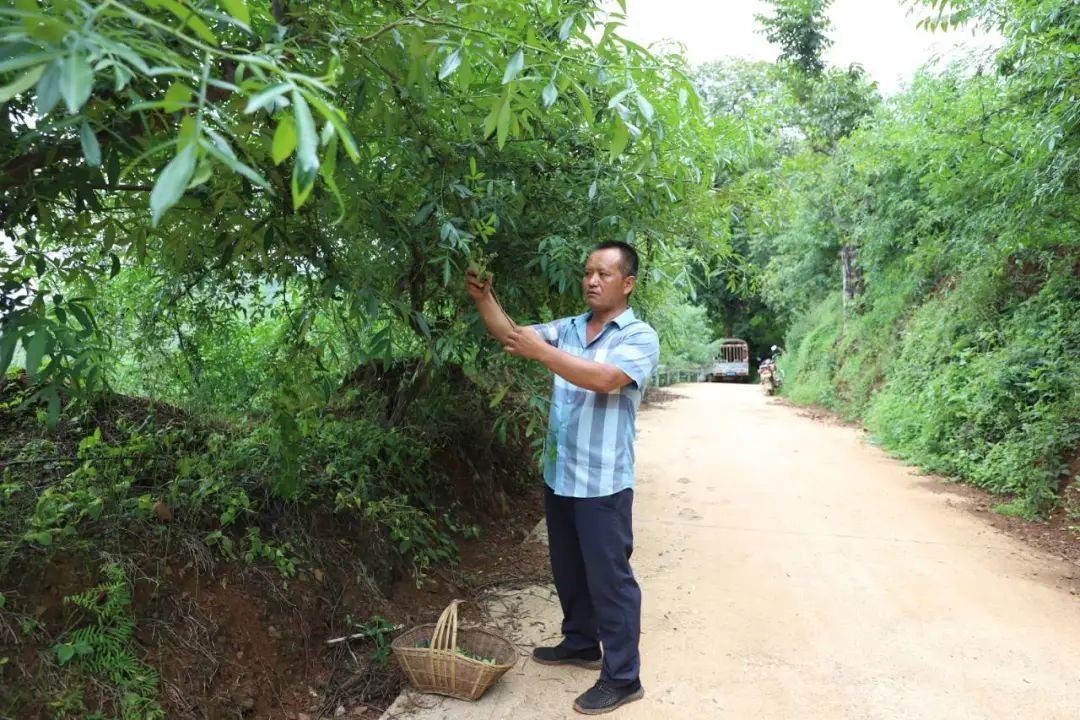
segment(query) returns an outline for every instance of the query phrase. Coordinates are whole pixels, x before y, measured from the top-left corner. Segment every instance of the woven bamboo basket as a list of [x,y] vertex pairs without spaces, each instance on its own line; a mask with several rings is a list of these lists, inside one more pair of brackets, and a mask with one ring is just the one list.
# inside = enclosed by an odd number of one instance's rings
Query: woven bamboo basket
[[[501,676],[515,665],[518,657],[517,648],[507,639],[495,633],[476,628],[459,628],[457,607],[462,601],[454,600],[443,612],[436,623],[417,626],[394,639],[391,649],[415,689],[425,693],[434,693],[471,701],[479,699]],[[457,651],[458,647],[476,656],[492,659],[493,663],[487,663],[466,656]]]

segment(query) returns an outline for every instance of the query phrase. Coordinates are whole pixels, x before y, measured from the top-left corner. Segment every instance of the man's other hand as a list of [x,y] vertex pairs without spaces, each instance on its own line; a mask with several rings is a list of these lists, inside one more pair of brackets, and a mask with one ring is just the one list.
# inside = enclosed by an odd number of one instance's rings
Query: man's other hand
[[536,331],[528,327],[515,327],[509,334],[503,344],[506,351],[513,355],[538,361],[549,346],[539,335]]

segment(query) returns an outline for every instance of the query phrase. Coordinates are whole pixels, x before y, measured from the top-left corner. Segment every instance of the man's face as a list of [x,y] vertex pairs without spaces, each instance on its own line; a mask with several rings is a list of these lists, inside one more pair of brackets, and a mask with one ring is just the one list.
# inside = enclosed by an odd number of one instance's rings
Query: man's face
[[635,284],[635,277],[623,275],[621,252],[616,247],[594,251],[588,258],[583,279],[583,287],[586,303],[592,311],[604,311],[623,305]]

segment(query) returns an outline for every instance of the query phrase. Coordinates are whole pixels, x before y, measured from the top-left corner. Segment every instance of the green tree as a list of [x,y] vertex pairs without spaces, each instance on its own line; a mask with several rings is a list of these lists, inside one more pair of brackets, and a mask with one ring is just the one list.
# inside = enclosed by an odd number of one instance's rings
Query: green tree
[[[692,292],[690,268],[728,250],[723,237],[708,233],[718,211],[709,190],[722,179],[714,128],[705,122],[682,58],[652,55],[617,33],[623,16],[580,0],[505,1],[469,4],[438,0],[409,5],[380,2],[303,4],[283,2],[100,3],[22,1],[2,10],[0,37],[0,181],[6,192],[2,220],[11,240],[0,262],[5,307],[0,326],[0,370],[7,367],[19,346],[54,419],[60,410],[59,389],[88,390],[123,381],[127,390],[237,408],[245,397],[277,422],[286,441],[304,431],[290,419],[326,400],[327,392],[360,365],[414,366],[389,393],[396,423],[445,367],[474,364],[480,339],[459,287],[465,266],[481,263],[496,273],[501,300],[517,318],[534,320],[575,309],[583,252],[599,239],[626,238],[640,247],[648,268],[638,295],[641,313],[685,299]],[[237,345],[252,322],[261,329],[250,345]]]
[[780,61],[790,63],[800,72],[808,77],[815,77],[821,74],[826,66],[822,56],[833,42],[827,35],[832,26],[827,13],[832,0],[766,0],[774,9],[772,15],[761,15],[755,16],[767,39],[781,48]]

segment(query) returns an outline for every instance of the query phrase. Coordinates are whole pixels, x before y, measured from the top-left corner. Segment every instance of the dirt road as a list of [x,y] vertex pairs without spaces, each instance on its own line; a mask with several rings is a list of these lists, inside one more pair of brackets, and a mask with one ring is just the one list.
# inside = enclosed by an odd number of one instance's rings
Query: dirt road
[[[757,386],[700,385],[674,387],[681,398],[643,413],[639,425],[634,567],[644,592],[642,653],[645,699],[616,711],[618,719],[727,718],[734,720],[984,720],[1074,720],[1080,716],[1080,598],[1076,593],[1080,568],[1050,558],[993,529],[957,505],[961,501],[869,445],[854,430],[818,422],[763,397]],[[385,715],[420,720],[570,718],[572,699],[595,681],[595,671],[540,666],[524,658],[480,703],[403,697]],[[524,648],[558,638],[560,611],[548,588],[535,588],[493,600],[492,610]]]

